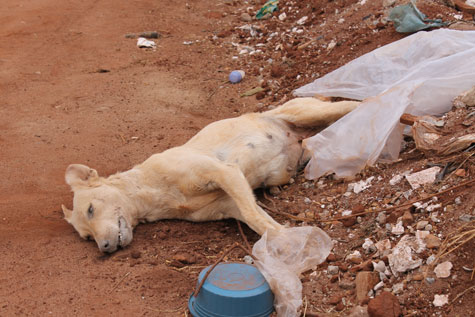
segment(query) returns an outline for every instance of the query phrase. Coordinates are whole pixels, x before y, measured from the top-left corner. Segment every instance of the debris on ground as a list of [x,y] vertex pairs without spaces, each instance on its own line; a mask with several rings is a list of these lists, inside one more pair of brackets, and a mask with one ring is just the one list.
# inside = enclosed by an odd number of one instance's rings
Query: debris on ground
[[154,48],[156,47],[156,43],[155,42],[151,40],[147,40],[147,39],[143,37],[139,37],[137,40],[137,46],[140,48]]

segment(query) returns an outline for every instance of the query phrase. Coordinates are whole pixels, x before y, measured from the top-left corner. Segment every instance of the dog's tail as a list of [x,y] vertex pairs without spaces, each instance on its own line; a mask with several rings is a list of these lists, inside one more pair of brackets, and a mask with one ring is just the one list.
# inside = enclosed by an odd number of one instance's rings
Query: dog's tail
[[276,108],[263,113],[265,115],[270,115],[295,125],[295,126],[307,128],[314,127],[325,127],[329,125],[353,110],[361,103],[357,101],[351,101],[329,102],[310,97],[306,97],[304,98],[296,98],[291,100]]

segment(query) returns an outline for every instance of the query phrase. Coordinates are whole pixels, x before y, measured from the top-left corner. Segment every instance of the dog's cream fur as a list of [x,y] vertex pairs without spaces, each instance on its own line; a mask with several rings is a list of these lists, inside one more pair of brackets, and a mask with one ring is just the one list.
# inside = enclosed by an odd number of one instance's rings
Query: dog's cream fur
[[267,229],[278,229],[282,227],[255,203],[253,188],[286,184],[307,158],[300,142],[303,136],[301,129],[323,128],[355,108],[360,103],[348,101],[331,103],[312,98],[296,98],[277,108],[263,113],[251,113],[235,118],[218,121],[207,126],[185,144],[154,155],[141,164],[134,167],[130,170],[107,177],[99,177],[95,170],[83,165],[75,164],[68,166],[66,173],[66,181],[74,192],[73,211],[63,206],[65,217],[83,238],[93,237],[102,252],[114,252],[118,247],[127,245],[131,242],[133,228],[140,222],[168,219],[184,219],[194,221],[203,221],[235,218],[244,222],[261,236]]

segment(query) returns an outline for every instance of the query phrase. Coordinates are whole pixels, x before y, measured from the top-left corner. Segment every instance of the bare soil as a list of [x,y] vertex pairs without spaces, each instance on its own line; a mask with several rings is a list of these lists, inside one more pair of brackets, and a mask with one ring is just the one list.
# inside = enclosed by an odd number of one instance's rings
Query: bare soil
[[[217,1],[111,1],[3,0],[0,12],[0,184],[0,315],[104,316],[111,315],[187,316],[187,302],[201,270],[214,262],[227,247],[241,239],[235,220],[201,223],[170,220],[137,226],[131,246],[110,255],[100,254],[94,242],[82,240],[63,217],[60,205],[72,206],[72,195],[64,180],[64,171],[70,163],[88,164],[104,176],[128,169],[152,154],[183,143],[208,123],[247,112],[264,110],[291,98],[293,90],[380,46],[402,38],[384,18],[392,7],[382,4],[390,1],[323,0],[303,1],[279,1],[279,11],[271,19],[246,22],[246,13],[253,17],[264,1],[221,0]],[[308,310],[322,316],[345,315],[357,304],[354,287],[356,264],[343,260],[348,253],[359,249],[367,236],[376,241],[390,236],[394,246],[398,241],[376,219],[378,208],[388,204],[400,205],[407,202],[402,193],[410,189],[405,181],[394,187],[387,184],[394,174],[424,169],[431,164],[454,162],[466,172],[461,176],[453,175],[414,193],[411,200],[474,179],[474,160],[459,153],[448,158],[428,157],[414,148],[409,138],[400,162],[368,168],[354,179],[381,178],[360,195],[345,196],[349,181],[328,179],[307,182],[301,174],[269,202],[262,191],[256,192],[258,199],[281,213],[272,215],[281,223],[300,225],[294,216],[310,218],[307,224],[322,226],[337,243],[332,257],[314,272],[307,272],[303,278],[305,303]],[[404,292],[398,296],[404,316],[474,316],[473,288],[452,302],[457,296],[473,285],[474,245],[473,240],[447,257],[454,265],[451,277],[431,284],[412,278],[417,274],[433,275],[432,271],[419,269],[388,281],[384,287],[404,281]],[[440,223],[430,220],[433,233],[443,238],[464,223],[458,219],[463,214],[474,215],[473,183],[441,195]],[[468,22],[473,18],[447,5],[445,1],[420,1],[419,8],[430,17],[452,22],[459,13]],[[159,31],[156,49],[138,49],[135,39],[125,38],[126,34],[145,31]],[[344,209],[374,211],[353,224],[340,221],[326,222],[322,220],[339,216]],[[241,83],[232,85],[226,81],[232,69],[243,69],[247,75]],[[450,304],[438,309],[431,305],[435,294],[449,294]],[[334,262],[341,267],[337,280],[326,273],[326,265]],[[240,95],[254,87],[264,87],[264,92],[247,97]],[[256,25],[258,36],[237,28],[247,24]],[[260,237],[245,226],[245,234],[252,243]],[[415,223],[430,216],[412,211]],[[236,251],[228,259],[241,261],[244,254]],[[339,297],[338,306],[328,301],[333,295]],[[301,25],[296,22],[305,15],[309,18]],[[286,18],[281,21],[277,16],[286,11]],[[371,259],[371,255],[363,254],[364,261]],[[386,222],[396,224],[396,216]],[[437,251],[429,250],[424,258]]]

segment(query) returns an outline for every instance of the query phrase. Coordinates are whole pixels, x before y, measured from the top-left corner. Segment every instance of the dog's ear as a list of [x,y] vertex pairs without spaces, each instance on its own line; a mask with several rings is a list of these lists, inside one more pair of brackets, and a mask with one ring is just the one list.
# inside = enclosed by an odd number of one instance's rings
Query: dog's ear
[[87,186],[89,180],[93,179],[98,178],[98,174],[96,170],[84,165],[78,164],[72,164],[68,166],[66,171],[65,176],[66,183],[73,187],[80,185]]
[[64,215],[65,220],[69,223],[71,223],[71,221],[70,221],[73,211],[68,209],[68,208],[63,205],[61,205]]

